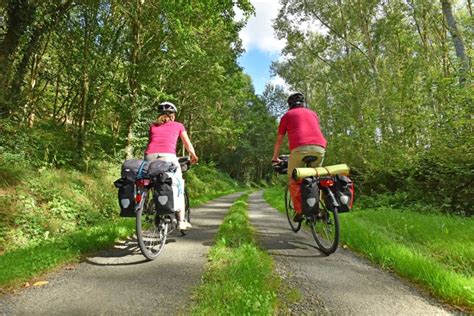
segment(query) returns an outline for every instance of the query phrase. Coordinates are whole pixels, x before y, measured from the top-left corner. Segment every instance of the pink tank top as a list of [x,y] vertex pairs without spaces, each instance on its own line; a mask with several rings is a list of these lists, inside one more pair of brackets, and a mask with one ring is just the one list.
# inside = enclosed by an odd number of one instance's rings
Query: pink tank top
[[186,131],[184,126],[180,122],[171,121],[160,125],[154,123],[150,126],[149,133],[149,142],[145,152],[145,154],[158,153],[167,153],[176,154],[176,146],[178,138],[181,134]]

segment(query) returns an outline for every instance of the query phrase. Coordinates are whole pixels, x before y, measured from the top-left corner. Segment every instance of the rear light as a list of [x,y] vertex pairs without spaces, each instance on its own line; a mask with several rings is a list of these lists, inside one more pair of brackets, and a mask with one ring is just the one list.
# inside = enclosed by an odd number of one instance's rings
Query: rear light
[[138,179],[140,180],[136,180],[135,183],[138,187],[145,187],[149,185],[150,183],[150,179]]
[[334,180],[332,179],[323,179],[319,180],[319,185],[322,187],[330,187],[334,185]]
[[140,203],[142,199],[142,194],[137,194],[135,197],[135,201],[136,203]]

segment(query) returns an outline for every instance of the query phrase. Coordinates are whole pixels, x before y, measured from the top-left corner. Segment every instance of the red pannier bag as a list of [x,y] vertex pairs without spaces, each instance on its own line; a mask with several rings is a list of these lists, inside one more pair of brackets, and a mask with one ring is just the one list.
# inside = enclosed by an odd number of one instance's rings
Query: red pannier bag
[[301,193],[301,188],[302,180],[296,180],[290,179],[289,184],[289,191],[293,206],[294,209],[296,213],[300,213],[302,212]]

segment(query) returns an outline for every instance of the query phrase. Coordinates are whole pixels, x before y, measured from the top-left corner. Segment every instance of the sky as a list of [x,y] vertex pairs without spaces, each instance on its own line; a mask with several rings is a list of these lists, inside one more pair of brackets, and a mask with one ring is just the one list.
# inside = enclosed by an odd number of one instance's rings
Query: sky
[[270,76],[270,68],[271,62],[279,59],[282,50],[284,46],[284,40],[279,40],[274,33],[273,28],[273,20],[277,17],[280,6],[279,1],[275,0],[251,0],[255,10],[255,15],[250,18],[245,28],[239,34],[242,41],[245,52],[238,60],[240,66],[243,67],[245,73],[251,76],[256,93],[261,94],[264,90],[266,83],[270,82],[274,84],[285,84],[282,78]]

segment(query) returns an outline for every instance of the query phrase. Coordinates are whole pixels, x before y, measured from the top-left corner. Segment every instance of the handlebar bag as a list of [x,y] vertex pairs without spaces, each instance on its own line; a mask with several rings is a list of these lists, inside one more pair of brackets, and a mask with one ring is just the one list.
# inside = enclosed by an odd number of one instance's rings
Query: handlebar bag
[[287,174],[288,172],[288,161],[286,160],[284,160],[277,164],[277,167],[276,165],[275,169],[278,174]]
[[156,211],[159,214],[169,214],[173,213],[177,211],[184,210],[184,184],[182,180],[177,177],[174,173],[170,172],[165,172],[159,174],[153,178],[154,188],[154,192],[153,197],[155,205]]
[[135,212],[135,198],[136,190],[134,182],[123,178],[120,178],[114,182],[115,187],[118,188],[118,200],[120,208],[120,217],[135,217],[136,213]]
[[319,198],[320,196],[318,182],[315,177],[307,177],[302,180],[301,185],[301,201],[302,211],[304,215],[316,215],[319,211]]

